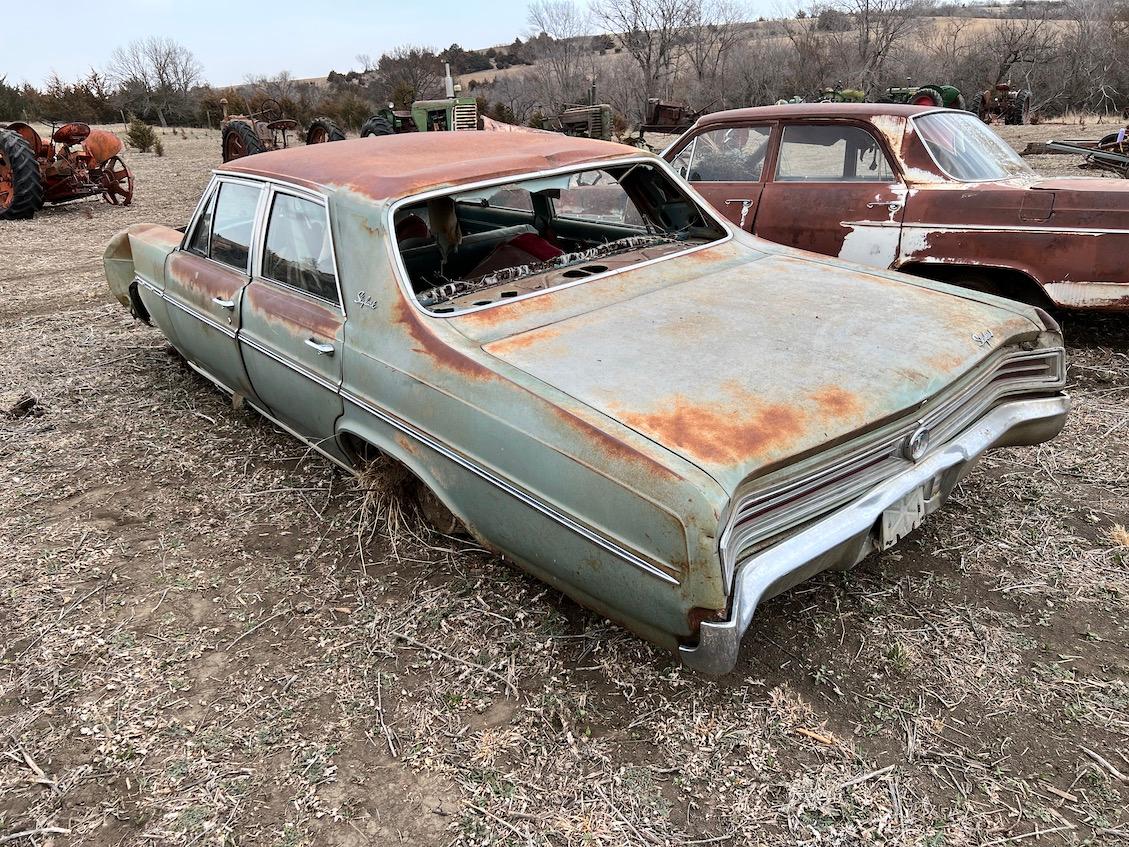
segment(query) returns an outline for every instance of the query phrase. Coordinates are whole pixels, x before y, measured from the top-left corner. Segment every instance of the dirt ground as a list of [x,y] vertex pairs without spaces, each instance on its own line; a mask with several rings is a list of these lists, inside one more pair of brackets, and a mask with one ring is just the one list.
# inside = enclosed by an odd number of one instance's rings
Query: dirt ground
[[[129,154],[137,179],[136,202],[127,210],[90,202],[45,209],[34,221],[0,223],[0,543],[0,844],[189,845],[547,844],[552,845],[1029,845],[1129,843],[1129,410],[1129,324],[1126,319],[1065,317],[1075,411],[1062,437],[1047,446],[996,452],[963,484],[950,504],[907,542],[845,574],[827,574],[769,603],[758,613],[737,672],[718,682],[697,678],[655,650],[480,550],[432,534],[377,491],[368,491],[251,412],[236,409],[107,295],[99,263],[109,236],[133,221],[183,224],[220,155],[217,133],[165,134],[165,156]],[[1014,144],[1095,131],[1045,126],[1003,130]],[[1048,155],[1032,162],[1047,173],[1075,173],[1072,158]]]

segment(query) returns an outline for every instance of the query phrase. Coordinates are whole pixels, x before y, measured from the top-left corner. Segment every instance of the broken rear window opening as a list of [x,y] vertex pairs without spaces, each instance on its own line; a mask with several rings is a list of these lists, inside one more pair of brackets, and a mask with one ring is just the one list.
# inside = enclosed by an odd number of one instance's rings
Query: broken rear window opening
[[1034,174],[1032,170],[1015,151],[975,115],[948,110],[944,112],[933,112],[913,118],[916,130],[940,168],[953,179],[965,182],[993,181]]
[[451,314],[570,284],[607,272],[620,270],[725,238],[726,230],[694,201],[662,168],[649,163],[628,163],[456,192],[401,206],[395,213],[395,236],[412,288],[420,305],[437,314]]

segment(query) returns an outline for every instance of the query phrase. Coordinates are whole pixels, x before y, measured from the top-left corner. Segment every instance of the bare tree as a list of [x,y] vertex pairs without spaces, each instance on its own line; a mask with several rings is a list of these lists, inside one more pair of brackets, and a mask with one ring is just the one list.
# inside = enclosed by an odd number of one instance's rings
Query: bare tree
[[440,89],[441,75],[441,64],[434,50],[429,47],[407,44],[398,46],[390,52],[381,56],[376,65],[376,79],[373,84],[379,99],[392,102],[398,107],[407,107],[415,100],[437,95]]
[[570,0],[538,0],[528,7],[528,21],[532,31],[528,43],[539,61],[542,102],[549,108],[557,108],[571,100],[575,100],[583,85],[581,69],[584,56],[588,52],[591,18],[588,11]]
[[263,95],[281,101],[295,99],[297,85],[289,71],[283,70],[273,76],[259,75],[249,75],[245,78],[246,82]]
[[148,114],[155,113],[162,126],[167,126],[166,115],[171,111],[183,111],[187,106],[188,92],[201,82],[202,67],[190,50],[172,39],[165,37],[151,36],[114,49],[106,73],[119,87],[126,105],[135,110]]
[[530,71],[518,74],[501,74],[483,91],[487,99],[504,107],[504,111],[516,124],[527,124],[535,112],[540,101],[539,92],[541,83]]
[[721,83],[720,87],[724,89],[724,82],[721,78],[725,61],[742,37],[741,23],[747,19],[746,8],[733,0],[697,0],[690,4],[686,29],[686,55],[697,80],[701,83],[713,81]]
[[933,8],[935,0],[834,0],[820,8],[839,12],[850,16],[851,27],[826,34],[842,64],[841,71],[855,84],[868,91],[873,91],[883,82],[888,60]]
[[683,50],[683,29],[691,24],[694,5],[683,0],[594,0],[593,15],[609,34],[618,38],[639,69],[640,88],[637,99],[641,102],[656,96],[671,83],[676,67],[676,62]]

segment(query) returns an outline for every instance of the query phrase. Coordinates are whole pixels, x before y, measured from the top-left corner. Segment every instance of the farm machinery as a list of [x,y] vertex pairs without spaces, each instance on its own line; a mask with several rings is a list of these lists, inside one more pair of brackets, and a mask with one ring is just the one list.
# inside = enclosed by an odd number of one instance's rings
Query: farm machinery
[[1095,144],[1091,143],[1086,145],[1067,142],[1048,142],[1047,148],[1061,152],[1081,154],[1084,158],[1079,167],[1092,170],[1107,170],[1129,180],[1129,126],[1115,132],[1107,134]]
[[1030,123],[1032,92],[1027,89],[1014,89],[1010,83],[1000,83],[980,93],[977,112],[982,121],[989,124],[996,120],[1001,120],[1008,125],[1025,125]]
[[[227,101],[225,97],[220,101],[224,114],[221,124],[223,162],[228,162],[242,157],[272,150],[287,148],[289,139],[287,134],[298,129],[297,121],[283,117],[283,110],[277,100],[268,98],[262,102],[258,111],[245,115],[239,114],[229,115],[227,111]],[[330,118],[318,117],[313,120],[305,133],[305,144],[314,144],[344,140],[345,134]]]
[[51,123],[51,136],[46,140],[28,123],[16,122],[0,127],[0,219],[29,219],[47,203],[56,204],[99,195],[109,204],[127,206],[133,201],[134,177],[119,155],[124,147],[122,141],[111,132],[93,129],[83,122]]
[[947,85],[928,84],[920,86],[914,86],[907,78],[907,85],[902,87],[889,87],[879,98],[879,102],[950,108],[962,110],[966,109],[965,99],[960,91],[955,86]]
[[445,64],[445,98],[432,100],[417,100],[406,110],[396,110],[392,103],[366,120],[361,129],[361,137],[390,135],[411,132],[446,131],[466,131],[481,129],[477,100],[472,97],[457,97],[461,87],[455,84],[451,75],[449,64]]

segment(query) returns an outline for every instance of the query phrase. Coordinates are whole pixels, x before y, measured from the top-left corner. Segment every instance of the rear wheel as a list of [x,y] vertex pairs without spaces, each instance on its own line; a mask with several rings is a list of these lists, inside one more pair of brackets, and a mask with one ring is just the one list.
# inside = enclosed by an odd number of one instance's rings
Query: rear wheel
[[1014,101],[1011,103],[1005,119],[1005,124],[1016,125],[1027,125],[1030,121],[1030,105],[1031,95],[1029,91],[1024,90],[1019,93]]
[[334,121],[324,117],[314,119],[307,131],[305,141],[306,145],[321,143],[333,142],[345,140],[345,134]]
[[121,158],[115,155],[102,164],[101,169],[100,184],[103,189],[102,198],[105,202],[115,205],[127,206],[131,204],[134,187],[134,180],[132,174]]
[[394,134],[394,128],[391,122],[387,118],[377,115],[369,118],[362,126],[360,135],[361,137],[390,135]]
[[958,94],[953,102],[951,108],[963,111],[967,111],[967,104],[965,99],[962,94]]
[[260,153],[267,149],[252,126],[242,121],[237,121],[232,123],[224,130],[222,144],[224,162],[229,162],[243,157]]
[[34,213],[44,205],[44,186],[37,159],[31,147],[23,137],[14,132],[0,130],[0,219],[27,219],[33,217]]
[[913,94],[910,101],[911,105],[923,106],[942,107],[944,104],[942,94],[934,89],[926,88],[922,88]]

